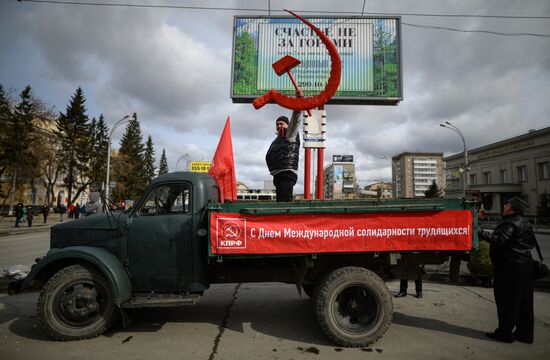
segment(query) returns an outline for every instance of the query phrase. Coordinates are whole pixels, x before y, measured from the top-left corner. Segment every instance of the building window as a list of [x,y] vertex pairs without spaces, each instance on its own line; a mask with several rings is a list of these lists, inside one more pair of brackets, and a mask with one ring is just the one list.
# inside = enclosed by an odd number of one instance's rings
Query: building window
[[507,170],[505,169],[501,169],[500,172],[500,178],[501,184],[505,184],[508,183],[508,179]]
[[491,172],[484,172],[483,175],[483,184],[490,184],[492,183],[491,176]]
[[539,170],[539,178],[542,179],[550,179],[550,162],[544,162],[538,164]]
[[469,176],[470,180],[470,185],[476,185],[477,183],[476,174],[472,174]]
[[518,181],[521,182],[527,182],[528,180],[527,171],[527,167],[525,166],[519,166],[518,168],[517,166]]

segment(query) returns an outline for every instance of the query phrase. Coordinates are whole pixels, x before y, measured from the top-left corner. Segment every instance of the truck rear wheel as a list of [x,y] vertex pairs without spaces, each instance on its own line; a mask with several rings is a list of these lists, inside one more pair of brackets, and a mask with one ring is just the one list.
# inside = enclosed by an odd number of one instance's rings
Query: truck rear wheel
[[314,308],[317,319],[321,327],[328,337],[340,346],[353,347],[362,347],[370,345],[382,337],[391,324],[393,308],[392,300],[387,287],[381,278],[371,271],[361,267],[343,267],[330,272],[320,283],[314,297]]
[[83,339],[95,337],[103,333],[115,321],[117,314],[116,307],[113,301],[111,291],[108,283],[102,274],[93,268],[82,265],[73,265],[62,269],[52,276],[42,289],[38,300],[37,311],[45,331],[52,337],[62,341]]

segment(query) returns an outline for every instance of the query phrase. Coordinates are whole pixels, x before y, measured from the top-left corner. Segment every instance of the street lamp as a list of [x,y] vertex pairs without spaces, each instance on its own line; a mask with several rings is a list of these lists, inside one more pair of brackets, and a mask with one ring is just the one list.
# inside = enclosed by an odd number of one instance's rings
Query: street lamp
[[469,173],[468,175],[469,169],[468,154],[466,145],[464,137],[461,131],[449,121],[444,121],[446,122],[439,125],[442,127],[447,128],[454,131],[455,132],[459,135],[463,143],[464,155],[464,163],[465,161],[464,167],[465,181],[463,182],[464,186],[464,195],[465,197],[470,184]]
[[107,167],[106,173],[105,190],[105,198],[107,199],[109,195],[109,187],[110,163],[111,153],[110,148],[111,142],[111,138],[116,128],[125,122],[130,120],[130,115],[125,115],[125,116],[116,122],[112,128],[109,134],[108,139],[108,147],[107,152],[108,150]]
[[189,159],[191,155],[188,153],[186,153],[178,158],[177,163],[176,161],[175,171],[177,171],[179,162],[182,160],[182,159],[187,158],[186,163],[186,170],[189,171]]

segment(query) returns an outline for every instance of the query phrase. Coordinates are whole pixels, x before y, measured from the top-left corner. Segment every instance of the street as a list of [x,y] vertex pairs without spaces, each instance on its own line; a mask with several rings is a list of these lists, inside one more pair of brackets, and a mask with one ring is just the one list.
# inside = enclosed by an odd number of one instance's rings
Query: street
[[[102,336],[88,340],[72,342],[56,342],[49,340],[41,328],[35,312],[37,294],[25,294],[12,297],[0,294],[0,345],[4,359],[96,359],[100,350],[102,358],[143,359],[159,358],[164,359],[361,359],[369,358],[390,359],[519,359],[545,359],[550,351],[550,293],[535,292],[535,343],[531,345],[521,343],[503,344],[488,340],[483,333],[493,330],[496,324],[496,312],[491,289],[427,283],[424,290],[424,298],[420,300],[410,296],[394,300],[394,315],[393,324],[381,340],[367,349],[351,349],[337,347],[326,338],[317,324],[308,298],[299,298],[295,286],[278,284],[233,284],[212,286],[198,305],[191,307],[156,309],[140,309],[129,312],[133,322],[127,329],[117,325]],[[398,291],[398,282],[390,282],[389,287],[393,294]]]
[[[380,341],[365,349],[352,349],[336,347],[324,334],[316,322],[309,297],[299,297],[294,284],[248,284],[213,285],[197,305],[190,307],[131,310],[129,314],[133,322],[125,329],[119,323],[102,336],[88,340],[72,342],[52,342],[42,330],[36,314],[37,293],[22,294],[15,296],[0,295],[0,346],[3,359],[96,359],[100,348],[102,358],[143,359],[157,358],[168,359],[358,359],[370,358],[391,359],[515,359],[523,357],[530,359],[545,359],[550,351],[550,292],[535,291],[535,343],[531,345],[516,342],[512,344],[497,343],[486,338],[484,333],[496,328],[496,310],[491,289],[471,286],[457,286],[440,283],[425,283],[423,299],[410,296],[393,300],[394,308],[393,324]],[[4,264],[29,264],[48,247],[48,232],[0,237],[0,262]],[[539,241],[547,254],[549,235],[539,236]],[[399,286],[397,281],[388,282],[389,290],[395,295]]]
[[29,266],[33,264],[36,257],[44,255],[49,248],[49,231],[42,231],[42,232],[5,236],[0,236],[0,265],[25,265]]

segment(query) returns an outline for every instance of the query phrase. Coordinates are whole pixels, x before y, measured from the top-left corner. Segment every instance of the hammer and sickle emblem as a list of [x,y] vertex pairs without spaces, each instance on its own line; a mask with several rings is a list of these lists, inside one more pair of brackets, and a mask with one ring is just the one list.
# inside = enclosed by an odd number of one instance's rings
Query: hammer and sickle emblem
[[227,223],[223,225],[223,234],[224,238],[229,239],[235,239],[239,237],[241,233],[241,231],[240,227],[237,223],[233,222],[227,222]]
[[288,73],[298,93],[298,97],[291,97],[283,94],[274,89],[269,90],[268,92],[254,100],[253,105],[255,109],[259,109],[269,102],[273,101],[287,109],[301,111],[308,110],[319,107],[327,103],[337,90],[340,83],[342,63],[336,47],[332,41],[323,33],[318,28],[302,17],[290,11],[285,9],[289,13],[300,20],[314,31],[319,37],[326,47],[331,59],[331,66],[330,75],[326,85],[323,91],[316,95],[308,97],[302,97],[300,92],[289,70],[300,63],[298,60],[287,55],[273,64],[273,67],[278,76]]

